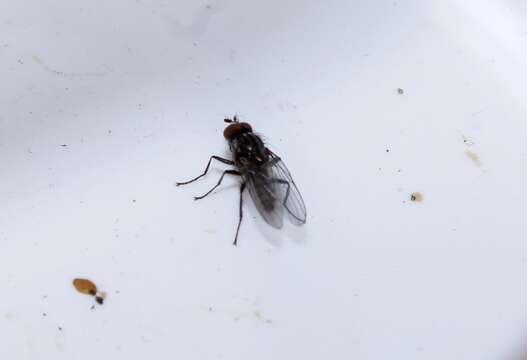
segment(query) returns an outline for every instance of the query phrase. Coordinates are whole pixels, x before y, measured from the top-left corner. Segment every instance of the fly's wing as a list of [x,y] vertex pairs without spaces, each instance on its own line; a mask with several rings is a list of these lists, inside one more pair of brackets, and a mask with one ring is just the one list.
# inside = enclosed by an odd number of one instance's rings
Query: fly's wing
[[283,207],[281,204],[281,200],[279,197],[279,189],[276,183],[272,179],[272,173],[267,165],[246,171],[242,173],[244,180],[254,203],[259,212],[266,222],[273,227],[279,229],[283,226]]
[[291,222],[296,225],[301,225],[306,223],[307,214],[305,204],[301,195],[297,187],[292,178],[290,173],[285,164],[278,156],[268,149],[267,150],[270,156],[270,162],[269,162],[271,181],[274,185],[274,193],[277,202],[282,205],[285,209]]

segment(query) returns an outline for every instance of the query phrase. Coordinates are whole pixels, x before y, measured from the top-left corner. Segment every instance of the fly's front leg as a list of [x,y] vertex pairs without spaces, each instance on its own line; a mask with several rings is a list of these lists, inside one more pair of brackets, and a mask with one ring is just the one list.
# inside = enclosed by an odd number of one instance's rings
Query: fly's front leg
[[240,192],[239,211],[239,221],[237,227],[235,238],[234,242],[233,243],[234,246],[237,246],[237,241],[238,235],[242,220],[243,216],[243,192],[246,186],[246,184],[247,183],[243,182],[240,187]]
[[215,190],[221,183],[223,179],[226,174],[241,176],[240,172],[239,172],[235,170],[225,170],[221,176],[218,182],[215,186],[202,196],[194,197],[194,200],[198,200],[203,198],[205,197]]
[[211,156],[203,173],[195,178],[185,182],[177,182],[176,185],[177,186],[188,184],[193,182],[197,180],[206,175],[209,169],[212,159],[214,159],[223,163],[230,165],[234,165],[234,162],[230,160],[216,156]]

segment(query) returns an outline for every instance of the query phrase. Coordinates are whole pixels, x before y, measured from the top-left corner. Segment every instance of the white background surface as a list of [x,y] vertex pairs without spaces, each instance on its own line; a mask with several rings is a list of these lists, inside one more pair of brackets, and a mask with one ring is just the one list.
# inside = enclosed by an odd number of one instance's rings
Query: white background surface
[[[0,260],[2,295],[0,302],[0,359],[488,359],[521,358],[527,343],[527,240],[525,236],[526,166],[526,113],[527,7],[523,1],[210,1],[5,1],[0,1],[0,159],[1,163]],[[231,246],[237,219],[237,180],[228,178],[223,189],[196,204],[191,197],[205,192],[215,183],[223,166],[217,165],[205,180],[179,189],[173,182],[199,175],[211,154],[226,155],[222,119],[235,113],[253,124],[288,164],[308,206],[308,224],[299,230],[291,226],[279,232],[266,226],[248,201],[238,249]],[[74,277],[89,277],[108,293],[107,303],[91,311],[93,299],[75,292],[70,282]],[[408,201],[413,190],[423,192],[422,203]],[[478,155],[479,165],[467,156],[467,150]]]

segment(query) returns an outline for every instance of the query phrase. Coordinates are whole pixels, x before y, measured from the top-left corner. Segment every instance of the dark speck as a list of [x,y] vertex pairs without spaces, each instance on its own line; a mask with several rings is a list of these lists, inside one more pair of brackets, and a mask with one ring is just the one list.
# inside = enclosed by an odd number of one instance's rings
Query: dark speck
[[402,95],[403,93],[404,95],[404,90],[402,88],[398,88],[397,90],[398,94]]
[[66,147],[69,145],[65,144],[61,144],[61,147]]
[[62,331],[63,328],[60,326],[58,326],[58,330],[61,331]]

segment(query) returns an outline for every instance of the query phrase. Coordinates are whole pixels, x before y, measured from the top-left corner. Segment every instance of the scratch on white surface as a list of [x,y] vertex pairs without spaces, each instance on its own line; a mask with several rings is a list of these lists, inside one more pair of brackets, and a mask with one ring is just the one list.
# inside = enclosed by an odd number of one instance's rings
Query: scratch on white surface
[[223,8],[222,4],[218,2],[214,4],[209,4],[204,6],[200,5],[194,10],[194,13],[186,13],[181,12],[177,15],[176,13],[165,15],[160,16],[171,25],[174,31],[180,35],[184,35],[193,39],[200,38],[207,31],[214,16],[221,12]]
[[104,76],[107,74],[103,72],[65,72],[54,69],[50,67],[39,57],[33,54],[32,58],[34,63],[39,65],[46,71],[55,75],[69,77],[97,77]]
[[234,322],[238,322],[242,319],[245,319],[253,317],[257,320],[258,320],[267,324],[272,324],[272,320],[269,318],[265,318],[259,311],[255,311],[251,314],[252,313],[241,313],[233,318]]
[[472,116],[476,116],[486,111],[486,108],[482,108],[484,109],[481,109],[470,114]]
[[233,322],[238,322],[243,319],[249,319],[253,318],[266,324],[272,324],[272,319],[263,315],[261,311],[257,310],[250,312],[239,312],[235,310],[230,309],[218,308],[210,306],[206,307],[203,307],[204,310],[210,313],[222,314],[232,318]]

